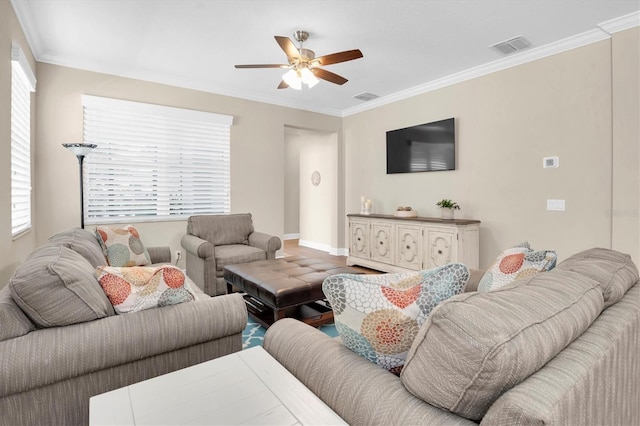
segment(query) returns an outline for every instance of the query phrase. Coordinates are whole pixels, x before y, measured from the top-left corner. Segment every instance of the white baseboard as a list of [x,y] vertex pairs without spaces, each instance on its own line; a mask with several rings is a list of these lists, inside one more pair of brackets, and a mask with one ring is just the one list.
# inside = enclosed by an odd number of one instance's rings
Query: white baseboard
[[339,248],[335,249],[332,249],[336,252],[334,253],[332,252],[331,254],[338,256],[348,256],[348,249],[344,248]]
[[298,239],[300,238],[300,234],[298,233],[294,233],[292,234],[284,234],[283,237],[284,240],[289,240]]
[[310,248],[326,252],[330,252],[331,248],[330,245],[307,240],[300,239],[298,244],[301,246]]

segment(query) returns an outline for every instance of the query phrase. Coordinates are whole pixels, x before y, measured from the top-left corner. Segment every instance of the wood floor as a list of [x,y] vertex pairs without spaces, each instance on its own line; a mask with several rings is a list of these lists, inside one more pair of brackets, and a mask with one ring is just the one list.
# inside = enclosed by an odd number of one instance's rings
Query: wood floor
[[[283,245],[284,256],[300,256],[325,260],[328,262],[342,266],[346,266],[346,256],[335,256],[323,251],[310,248],[298,245],[299,240],[295,239],[296,240],[284,240]],[[353,266],[351,267],[365,274],[378,274],[382,272],[358,266]]]

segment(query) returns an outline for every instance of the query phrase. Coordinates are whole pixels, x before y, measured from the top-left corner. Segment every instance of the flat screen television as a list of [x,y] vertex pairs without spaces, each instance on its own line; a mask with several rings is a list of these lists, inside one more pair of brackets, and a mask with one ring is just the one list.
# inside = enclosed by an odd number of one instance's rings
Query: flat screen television
[[454,117],[443,120],[386,132],[387,174],[438,171],[455,170],[455,134]]

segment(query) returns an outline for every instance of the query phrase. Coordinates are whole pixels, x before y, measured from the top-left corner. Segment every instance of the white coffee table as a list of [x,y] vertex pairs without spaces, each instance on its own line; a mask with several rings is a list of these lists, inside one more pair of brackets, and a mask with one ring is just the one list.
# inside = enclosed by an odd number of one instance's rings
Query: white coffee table
[[346,424],[343,420],[262,348],[258,346],[252,348],[95,396],[90,399],[90,425],[159,425],[222,424],[226,425],[249,424],[289,425]]

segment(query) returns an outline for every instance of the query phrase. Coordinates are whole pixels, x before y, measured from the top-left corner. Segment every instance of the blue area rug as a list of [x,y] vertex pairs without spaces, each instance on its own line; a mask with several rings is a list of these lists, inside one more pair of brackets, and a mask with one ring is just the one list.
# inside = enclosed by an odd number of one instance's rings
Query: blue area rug
[[[265,328],[255,321],[249,315],[247,325],[242,335],[243,341],[243,350],[254,346],[262,346],[264,340]],[[332,337],[337,337],[338,334],[334,324],[328,324],[319,327],[319,330]]]

